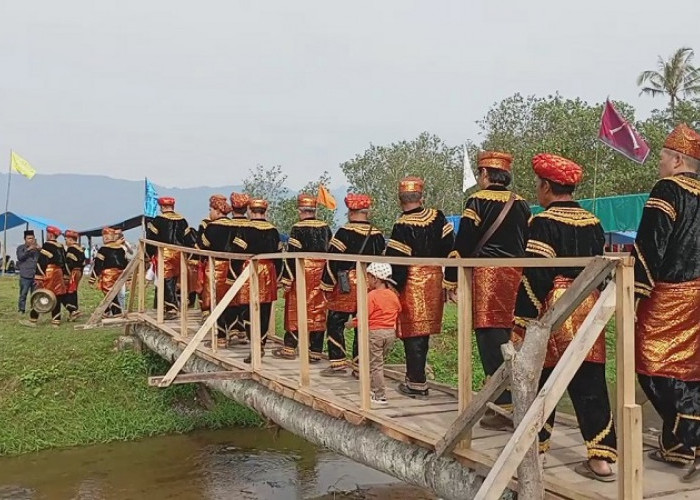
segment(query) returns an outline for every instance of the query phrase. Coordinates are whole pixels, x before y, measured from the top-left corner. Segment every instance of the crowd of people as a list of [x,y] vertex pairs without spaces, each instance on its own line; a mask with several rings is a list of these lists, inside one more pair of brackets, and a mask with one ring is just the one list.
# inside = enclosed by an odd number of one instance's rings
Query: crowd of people
[[[345,339],[345,328],[356,328],[357,278],[353,261],[306,259],[299,270],[290,255],[296,252],[322,252],[350,255],[383,255],[427,260],[425,265],[371,264],[368,270],[372,401],[378,405],[387,402],[382,370],[383,359],[396,338],[403,342],[407,376],[396,388],[402,396],[423,399],[430,397],[425,368],[431,336],[441,333],[445,292],[453,299],[458,283],[458,269],[431,265],[429,258],[585,257],[603,255],[605,239],[600,220],[573,200],[574,189],[583,179],[583,168],[569,159],[551,154],[537,154],[532,160],[538,200],[545,210],[533,217],[525,200],[510,190],[512,156],[506,152],[486,151],[478,154],[478,191],[467,199],[457,233],[440,210],[423,206],[424,181],[418,177],[405,177],[398,185],[398,201],[402,212],[388,239],[370,221],[371,197],[366,194],[347,194],[348,221],[333,234],[328,225],[316,217],[316,197],[301,193],[297,200],[299,221],[291,228],[287,250],[291,257],[257,260],[263,353],[267,338],[271,307],[282,287],[285,296],[283,346],[271,352],[276,358],[293,359],[298,355],[296,273],[304,272],[311,363],[320,362],[325,343],[330,364],[320,372],[324,377],[343,377],[357,372],[357,335],[349,354]],[[649,457],[668,464],[693,464],[700,441],[700,146],[700,134],[681,124],[667,138],[660,159],[659,176],[645,207],[633,251],[635,260],[636,328],[636,366],[641,386],[664,421],[659,447]],[[473,314],[476,340],[485,374],[492,375],[503,362],[501,346],[508,341],[521,342],[529,322],[538,319],[571,285],[581,267],[478,268],[473,273]],[[161,214],[148,222],[146,239],[169,245],[240,254],[274,254],[282,249],[279,232],[266,218],[268,201],[238,193],[210,196],[208,215],[195,230],[176,210],[173,197],[159,198]],[[616,436],[605,376],[605,339],[603,331],[567,388],[589,455],[575,470],[585,477],[602,481],[615,480],[610,464],[616,461]],[[218,303],[250,262],[244,259],[215,258],[212,267],[195,254],[188,255],[188,297],[179,297],[180,250],[166,247],[162,252],[164,277],[163,294],[166,318],[177,317],[181,300],[197,301],[204,315],[209,314],[214,298]],[[30,290],[34,282],[61,297],[51,321],[58,322],[63,303],[73,317],[78,314],[76,288],[79,279],[70,249],[80,250],[73,233],[66,231],[66,251],[56,240],[61,231],[49,227],[49,241],[39,250],[28,233],[26,248],[18,258],[23,290]],[[106,227],[90,278],[107,294],[127,264],[122,236]],[[250,340],[250,289],[247,282],[217,321],[219,348]],[[544,384],[598,298],[595,290],[549,339],[540,384]],[[491,410],[481,420],[482,427],[512,431],[512,421]],[[547,451],[554,421],[554,412],[539,434],[541,452]],[[511,394],[506,390],[495,402],[506,410],[511,408]],[[145,252],[157,270],[158,248],[147,244]],[[111,314],[122,312],[116,299]],[[689,480],[697,472],[692,467],[684,478]]]

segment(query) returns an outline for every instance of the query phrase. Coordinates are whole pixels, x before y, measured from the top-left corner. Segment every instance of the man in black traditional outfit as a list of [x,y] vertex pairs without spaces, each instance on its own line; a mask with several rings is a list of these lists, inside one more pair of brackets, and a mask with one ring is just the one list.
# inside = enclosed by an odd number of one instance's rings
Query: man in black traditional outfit
[[[98,251],[95,257],[93,267],[89,281],[91,285],[96,285],[106,295],[110,292],[126,267],[128,263],[124,246],[123,241],[117,239],[117,232],[112,228],[106,227],[102,229],[103,245]],[[116,295],[106,312],[107,316],[116,316],[122,314],[122,309],[119,302],[118,295]]]
[[663,420],[662,433],[659,438],[659,449],[650,453],[650,458],[671,464],[690,465],[684,479],[689,480],[698,474],[695,466],[700,437],[700,134],[681,123],[667,138],[660,156],[659,171],[660,180],[656,183],[645,206],[634,246],[635,268],[635,294],[638,299],[636,333],[636,368],[641,387]]
[[[573,200],[573,191],[583,178],[582,168],[571,160],[550,154],[538,154],[531,160],[537,179],[538,202],[546,209],[531,219],[526,255],[532,257],[581,257],[603,255],[605,241],[604,233],[599,220]],[[616,436],[608,396],[605,374],[605,339],[603,330],[568,386],[568,390],[588,453],[588,460],[577,465],[574,471],[586,477],[603,481],[613,481],[615,476],[609,464],[616,461]],[[538,318],[558,300],[571,285],[582,269],[574,268],[543,267],[539,268],[525,268],[516,303],[516,327],[513,334],[514,342],[521,341],[528,322]],[[599,297],[597,290],[583,301],[564,324],[550,335],[540,382],[541,388]],[[541,453],[547,452],[556,413],[552,412],[539,435]]]
[[79,307],[78,292],[79,284],[82,278],[85,262],[85,255],[84,248],[80,246],[79,241],[80,236],[78,232],[73,230],[66,230],[64,234],[66,245],[66,259],[68,271],[70,272],[70,279],[64,296],[63,303],[69,314],[69,321],[77,319],[80,315]]

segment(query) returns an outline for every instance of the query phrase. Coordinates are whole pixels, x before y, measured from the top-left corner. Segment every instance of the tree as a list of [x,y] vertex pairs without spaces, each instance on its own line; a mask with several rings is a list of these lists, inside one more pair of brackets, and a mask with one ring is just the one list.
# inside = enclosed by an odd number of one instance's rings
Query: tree
[[[656,165],[667,127],[658,122],[650,121],[635,124],[650,143],[652,153],[645,164],[641,166],[634,163],[602,144],[597,138],[603,103],[591,105],[580,99],[566,99],[557,94],[546,98],[516,94],[492,106],[484,119],[478,122],[485,138],[479,148],[486,150],[492,149],[510,152],[514,155],[513,169],[515,190],[531,202],[536,202],[535,177],[531,167],[531,157],[542,152],[554,153],[571,159],[584,167],[584,180],[576,192],[577,198],[589,198],[648,191],[656,179]],[[626,103],[616,101],[616,106],[627,119],[634,123],[634,109]]]
[[[316,197],[321,184],[329,186],[331,182],[330,174],[325,170],[321,175],[318,180],[307,183],[297,194],[288,196],[280,202],[275,222],[279,230],[283,233],[288,234],[293,224],[298,221],[297,202],[297,195],[304,193]],[[323,206],[319,206],[317,214],[318,218],[325,221],[332,227],[334,226],[334,218],[335,212]]]
[[373,198],[372,222],[384,232],[389,232],[400,211],[398,203],[398,184],[403,177],[411,175],[425,179],[426,185],[425,194],[426,206],[439,208],[449,214],[462,213],[462,167],[463,151],[461,146],[452,147],[436,136],[425,132],[411,141],[401,141],[385,146],[371,145],[366,151],[341,164],[341,168],[349,182],[351,191],[368,194]]
[[641,73],[637,80],[637,85],[641,87],[640,95],[649,94],[653,97],[666,94],[669,98],[669,105],[671,118],[675,123],[676,115],[676,106],[681,97],[691,96],[700,93],[700,71],[691,64],[695,53],[690,47],[679,48],[666,62],[660,55],[657,64],[657,70],[648,70]]
[[285,200],[288,196],[288,190],[285,186],[287,175],[282,172],[282,167],[277,165],[267,168],[261,165],[257,165],[256,170],[250,169],[248,177],[243,180],[243,188],[246,193],[255,198],[262,198],[267,200],[269,204],[268,217],[273,224],[278,225],[284,212],[283,208]]

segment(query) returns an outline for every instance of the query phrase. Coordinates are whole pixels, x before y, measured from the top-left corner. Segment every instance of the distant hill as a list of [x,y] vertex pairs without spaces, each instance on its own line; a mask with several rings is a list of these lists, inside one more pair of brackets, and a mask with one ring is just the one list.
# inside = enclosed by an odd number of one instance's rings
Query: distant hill
[[[71,174],[36,175],[31,181],[15,174],[12,181],[9,210],[16,213],[48,217],[72,228],[83,230],[111,224],[142,213],[144,193],[144,182],[117,179],[106,176]],[[191,225],[196,225],[208,212],[208,199],[211,194],[217,193],[228,194],[243,187],[234,185],[213,187],[169,188],[155,185],[159,196],[172,195],[177,199],[176,209],[187,218]],[[342,201],[347,189],[343,186],[331,190],[340,205],[335,219],[341,220],[344,216]],[[22,240],[22,227],[8,232],[8,246],[16,245]],[[0,174],[1,213],[4,209],[4,204],[8,173]],[[129,239],[136,239],[138,234],[129,234]]]

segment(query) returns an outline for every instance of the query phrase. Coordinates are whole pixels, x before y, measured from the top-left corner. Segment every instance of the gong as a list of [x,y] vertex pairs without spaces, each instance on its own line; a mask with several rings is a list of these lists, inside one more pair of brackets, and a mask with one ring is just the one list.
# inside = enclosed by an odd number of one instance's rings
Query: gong
[[41,288],[41,289],[35,290],[31,297],[30,302],[31,308],[38,313],[48,313],[53,310],[57,303],[57,299],[54,293],[50,290]]

